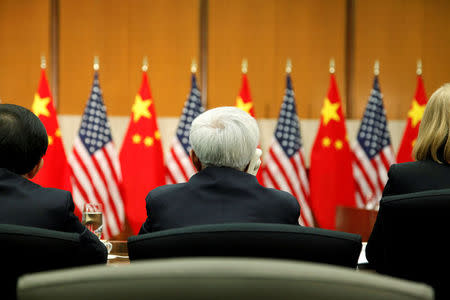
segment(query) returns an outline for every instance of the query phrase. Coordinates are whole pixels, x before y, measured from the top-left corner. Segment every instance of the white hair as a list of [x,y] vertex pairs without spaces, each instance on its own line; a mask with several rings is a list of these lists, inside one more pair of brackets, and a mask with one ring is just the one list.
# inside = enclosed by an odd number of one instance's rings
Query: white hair
[[190,142],[192,148],[202,164],[206,166],[229,167],[244,171],[254,154],[259,140],[259,129],[255,119],[247,113],[236,107],[219,107],[207,111],[199,115],[192,123],[190,131]]

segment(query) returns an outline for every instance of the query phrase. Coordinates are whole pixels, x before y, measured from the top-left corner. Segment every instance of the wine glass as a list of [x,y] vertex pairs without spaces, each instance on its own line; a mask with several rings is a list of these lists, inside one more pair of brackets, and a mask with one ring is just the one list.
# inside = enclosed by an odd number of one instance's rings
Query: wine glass
[[82,224],[84,225],[100,239],[102,238],[103,220],[102,214],[103,208],[102,210],[102,205],[98,203],[86,203],[83,208],[82,219]]

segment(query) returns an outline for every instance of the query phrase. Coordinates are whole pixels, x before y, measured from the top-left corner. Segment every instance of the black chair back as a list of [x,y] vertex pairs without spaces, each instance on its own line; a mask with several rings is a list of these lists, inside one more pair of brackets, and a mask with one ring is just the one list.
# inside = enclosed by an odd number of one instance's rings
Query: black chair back
[[348,267],[356,268],[359,255],[362,247],[360,235],[328,230],[293,225],[250,223],[231,223],[226,224],[200,225],[167,230],[130,237],[128,241],[128,248],[130,260],[182,257],[209,257],[213,256],[228,257],[248,257],[271,258],[299,260],[323,263]]
[[380,203],[379,217],[382,221],[382,228],[384,259],[384,263],[376,270],[382,273],[406,279],[428,283],[436,289],[436,297],[442,299],[441,292],[450,295],[450,278],[446,273],[450,266],[450,258],[446,240],[448,236],[450,227],[450,189],[437,190],[384,197]]
[[80,234],[61,232],[39,228],[7,224],[0,224],[0,256],[2,260],[2,266],[1,270],[2,284],[5,288],[2,292],[2,299],[15,299],[15,295],[16,285],[18,277],[24,274],[48,270],[58,269],[82,265],[87,265],[91,263],[87,250],[80,246]]

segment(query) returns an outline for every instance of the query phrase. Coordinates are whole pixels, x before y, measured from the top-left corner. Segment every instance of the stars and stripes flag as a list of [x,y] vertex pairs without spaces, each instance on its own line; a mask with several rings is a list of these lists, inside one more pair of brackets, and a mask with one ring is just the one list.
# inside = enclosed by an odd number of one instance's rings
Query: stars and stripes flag
[[189,134],[192,122],[198,115],[204,111],[204,109],[202,105],[200,92],[197,86],[196,78],[195,74],[192,74],[191,81],[191,89],[188,98],[185,102],[184,106],[178,125],[175,136],[172,142],[169,153],[167,154],[166,163],[166,183],[179,183],[188,181],[191,176],[195,173],[195,169],[190,159],[189,152],[191,148],[189,141]]
[[387,120],[383,102],[383,97],[380,90],[378,76],[375,76],[372,89],[355,142],[352,148],[354,154],[353,167],[353,172],[355,180],[355,197],[357,206],[361,208],[372,209],[376,208],[381,197],[383,190],[388,178],[387,173],[391,164],[395,163],[395,157],[391,143],[390,135],[387,124]]
[[98,73],[95,71],[93,84],[90,96],[82,116],[81,125],[74,142],[73,149],[69,161],[73,173],[72,180],[74,202],[81,211],[85,203],[100,203],[103,207],[103,232],[104,238],[109,238],[120,233],[124,222],[124,208],[122,196],[122,176],[117,153],[112,138],[110,125],[106,113],[106,108],[103,102],[98,79]]
[[301,214],[299,220],[299,224],[307,226],[313,226],[314,224],[312,213],[309,204],[309,183],[305,167],[303,147],[300,132],[300,126],[296,111],[296,106],[291,78],[289,73],[286,78],[287,84],[284,97],[276,127],[273,140],[265,159],[265,165],[262,169],[262,176],[266,187],[270,187],[289,192],[297,198],[301,208]]

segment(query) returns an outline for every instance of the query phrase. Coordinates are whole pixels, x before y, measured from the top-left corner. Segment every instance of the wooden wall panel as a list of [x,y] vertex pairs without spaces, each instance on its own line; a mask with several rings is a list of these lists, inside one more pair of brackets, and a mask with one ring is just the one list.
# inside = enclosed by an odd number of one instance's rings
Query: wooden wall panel
[[445,81],[450,81],[450,58],[448,54],[450,50],[450,36],[448,32],[450,25],[448,14],[450,10],[450,5],[449,1],[403,0],[382,0],[377,2],[367,1],[355,1],[355,44],[353,61],[355,65],[351,92],[352,110],[350,114],[352,118],[361,118],[370,92],[373,78],[373,65],[375,60],[379,58],[381,66],[380,82],[389,119],[405,119],[415,92],[416,80],[416,63],[418,59],[423,59],[423,73],[426,90],[428,96]]
[[373,66],[376,59],[380,59],[380,83],[388,118],[392,119],[405,119],[415,91],[416,79],[416,60],[422,57],[423,31],[423,19],[424,0],[381,0],[376,2],[368,1],[355,1],[355,34],[354,38],[355,44],[353,61],[355,65],[352,83],[352,95],[350,99],[352,103],[352,110],[350,114],[353,118],[361,118],[370,92],[373,79]]
[[241,84],[241,63],[243,58],[248,59],[248,76],[256,117],[266,117],[265,107],[267,100],[274,101],[275,94],[274,89],[273,75],[275,71],[274,57],[275,53],[275,1],[271,0],[262,2],[257,0],[217,0],[209,2],[208,55],[208,108],[224,105],[234,106]]
[[336,58],[337,75],[343,99],[345,66],[345,42],[346,8],[345,1],[317,1],[269,0],[265,1],[251,0],[213,0],[209,5],[208,49],[209,53],[208,84],[208,107],[223,105],[234,105],[240,86],[241,58],[247,58],[249,63],[248,74],[256,116],[260,118],[277,118],[285,86],[285,63],[289,56],[293,62],[293,79],[301,118],[318,118],[328,86],[328,66],[330,57]]
[[[208,93],[209,107],[221,105],[233,105],[240,86],[240,66],[243,56],[249,59],[249,79],[257,116],[261,118],[276,118],[284,89],[284,69],[287,56],[293,60],[293,78],[300,118],[318,118],[328,83],[328,63],[330,56],[336,59],[337,77],[342,99],[350,102],[347,117],[360,119],[372,84],[374,59],[379,59],[381,63],[380,80],[389,119],[405,119],[415,88],[415,66],[418,58],[422,58],[426,89],[429,95],[444,82],[450,81],[450,38],[448,34],[450,2],[445,0],[381,0],[377,2],[368,1],[286,0],[210,0],[208,14],[209,22]],[[100,55],[100,79],[109,113],[113,115],[128,115],[140,82],[140,68],[143,56],[148,55],[150,64],[149,77],[159,116],[178,116],[189,89],[189,66],[192,58],[199,58],[199,0],[165,0],[152,1],[140,0],[128,1],[88,0],[72,1],[59,1],[60,11],[59,112],[65,114],[81,114],[87,99],[92,81],[92,63],[94,55]],[[30,107],[39,77],[39,59],[42,54],[46,55],[51,74],[50,47],[50,0],[0,0],[0,99]],[[354,3],[353,44],[346,48],[347,3]],[[345,70],[349,51],[352,69]],[[345,94],[345,86],[350,86],[348,100]],[[353,76],[346,78],[347,70]]]
[[[134,66],[140,66],[142,62],[142,57],[147,55],[149,60],[149,79],[156,105],[158,116],[179,116],[190,89],[190,67],[193,58],[199,63],[199,22],[200,0],[164,0],[154,1],[140,0],[138,6],[136,1],[131,1],[129,16],[129,60],[132,70],[136,70]],[[141,81],[141,75],[135,72],[131,72],[129,78],[133,91],[133,97],[127,101],[130,108]],[[200,74],[196,74],[200,83]]]
[[41,55],[46,55],[50,66],[49,56],[50,44],[50,0],[0,0],[0,98],[3,103],[12,103],[31,108],[33,98],[38,86],[40,71],[40,59]]
[[446,0],[436,0],[432,1],[425,1],[424,15],[423,46],[423,59],[424,77],[427,95],[430,97],[432,93],[444,83],[450,83],[450,20],[449,16],[450,8],[450,1]]
[[336,75],[339,91],[343,102],[344,114],[346,106],[345,84],[346,76],[345,49],[346,45],[346,1],[332,1],[322,0],[318,1],[304,0],[300,1],[292,0],[278,0],[276,10],[277,16],[275,50],[276,70],[273,81],[277,83],[275,101],[271,101],[271,113],[267,117],[278,117],[278,112],[282,101],[282,97],[285,87],[285,81],[283,77],[286,57],[291,57],[293,65],[292,78],[296,95],[297,107],[300,118],[320,118],[320,113],[329,85],[329,61],[333,56],[336,66]]
[[189,91],[190,83],[190,64],[192,59],[198,57],[199,34],[199,0],[184,1],[180,0],[138,1],[82,0],[80,1],[60,1],[60,112],[67,114],[81,114],[89,95],[93,74],[92,65],[94,56],[98,55],[100,59],[100,83],[109,115],[129,115],[141,80],[141,69],[143,56],[149,56],[149,77],[158,116],[178,116]]

